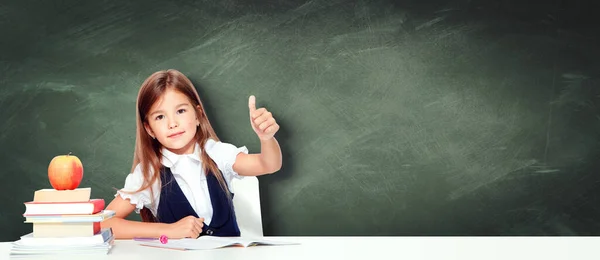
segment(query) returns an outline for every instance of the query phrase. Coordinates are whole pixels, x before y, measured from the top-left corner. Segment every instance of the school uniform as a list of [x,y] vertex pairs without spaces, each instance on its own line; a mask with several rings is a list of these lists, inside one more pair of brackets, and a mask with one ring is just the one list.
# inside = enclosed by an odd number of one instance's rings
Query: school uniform
[[[177,155],[163,148],[162,152],[160,185],[157,181],[152,185],[153,193],[148,189],[130,195],[119,190],[115,195],[130,200],[130,204],[136,205],[135,212],[139,214],[141,209],[145,207],[149,209],[159,222],[166,223],[173,223],[189,215],[204,218],[204,225],[201,235],[228,236],[240,236],[232,201],[228,199],[225,193],[212,173],[205,175],[200,156],[200,147],[196,143],[193,154]],[[239,152],[248,153],[247,147],[237,147],[229,143],[217,142],[212,139],[208,139],[204,148],[209,157],[213,159],[222,173],[228,188],[231,192],[231,182],[233,178],[244,178],[234,171],[232,167]],[[132,173],[127,176],[123,190],[128,191],[135,191],[143,185],[143,176],[141,172],[141,166],[137,165]]]

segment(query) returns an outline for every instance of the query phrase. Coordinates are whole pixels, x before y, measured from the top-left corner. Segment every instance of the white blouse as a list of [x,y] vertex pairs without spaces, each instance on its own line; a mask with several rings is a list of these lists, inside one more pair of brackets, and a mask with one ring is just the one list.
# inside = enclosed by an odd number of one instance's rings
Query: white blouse
[[[162,151],[163,156],[161,161],[164,166],[170,168],[177,183],[199,217],[204,217],[206,225],[210,225],[213,213],[213,211],[205,175],[201,166],[200,147],[196,143],[193,154],[177,155],[164,148]],[[240,148],[228,143],[218,142],[212,139],[206,141],[205,149],[209,157],[213,159],[223,174],[225,180],[231,190],[231,182],[234,177],[240,179],[244,177],[237,174],[232,167],[238,154],[241,152],[248,154],[248,149],[244,146]],[[129,199],[131,204],[136,205],[135,213],[139,213],[143,207],[147,207],[156,217],[160,194],[159,177],[153,185],[152,195],[149,188],[133,194],[124,193],[118,190],[114,197],[118,195],[125,199]],[[140,188],[143,183],[143,177],[140,164],[138,164],[132,173],[127,176],[123,190],[133,192]]]

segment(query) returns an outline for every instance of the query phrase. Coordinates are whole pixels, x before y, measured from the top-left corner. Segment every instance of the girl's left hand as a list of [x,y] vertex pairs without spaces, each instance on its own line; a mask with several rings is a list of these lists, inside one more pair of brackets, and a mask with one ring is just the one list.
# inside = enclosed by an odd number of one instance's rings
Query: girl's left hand
[[273,117],[271,112],[264,108],[256,109],[255,102],[255,98],[252,94],[249,98],[250,119],[252,127],[255,132],[261,140],[265,141],[273,138],[274,134],[279,130],[279,126],[276,121]]

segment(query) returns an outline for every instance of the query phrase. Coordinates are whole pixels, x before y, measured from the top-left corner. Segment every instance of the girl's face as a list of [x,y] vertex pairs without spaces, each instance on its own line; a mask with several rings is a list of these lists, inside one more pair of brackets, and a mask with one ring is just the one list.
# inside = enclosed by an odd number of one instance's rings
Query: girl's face
[[195,137],[199,121],[197,117],[196,111],[189,99],[183,94],[170,88],[168,88],[164,95],[155,102],[148,112],[147,121],[145,125],[146,131],[160,142],[162,146],[177,154],[188,154],[193,152],[195,143]]

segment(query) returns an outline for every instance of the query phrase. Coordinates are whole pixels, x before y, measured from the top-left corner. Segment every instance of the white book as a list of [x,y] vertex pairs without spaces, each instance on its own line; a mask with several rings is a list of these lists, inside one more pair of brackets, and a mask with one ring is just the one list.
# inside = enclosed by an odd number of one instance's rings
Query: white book
[[26,235],[21,236],[20,240],[14,242],[15,246],[44,247],[44,246],[51,247],[76,246],[88,246],[101,245],[108,242],[113,239],[113,234],[111,228],[105,228],[99,233],[93,236],[79,237],[34,237],[32,232]]
[[104,210],[95,214],[71,215],[44,215],[30,216],[26,216],[24,223],[72,223],[97,222],[101,222],[107,219],[109,219],[115,216],[116,212],[112,210]]
[[53,256],[58,257],[71,256],[75,255],[83,257],[85,255],[107,255],[114,245],[114,237],[111,236],[109,240],[101,244],[85,245],[35,245],[23,245],[18,242],[13,242],[10,251],[10,255],[12,258],[29,257],[37,257],[44,259]]
[[228,237],[202,236],[196,239],[187,238],[181,239],[169,239],[167,243],[163,244],[157,240],[144,242],[139,245],[163,248],[181,250],[201,250],[214,249],[228,247],[246,247],[262,245],[269,245],[273,246],[278,245],[294,245],[299,243],[284,241],[277,241],[260,238],[229,237]]
[[45,259],[52,256],[57,257],[74,256],[78,256],[82,257],[86,255],[107,255],[110,251],[112,249],[112,245],[107,245],[103,246],[99,246],[86,248],[76,248],[56,250],[44,249],[43,250],[37,249],[22,249],[13,247],[10,252],[10,258],[28,258],[35,257],[35,259]]

